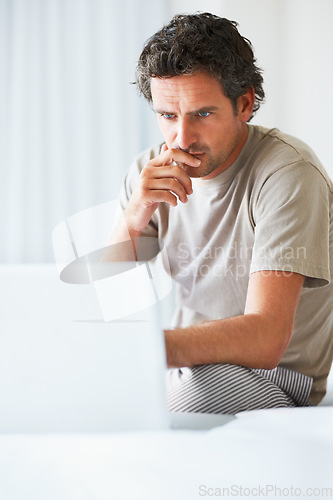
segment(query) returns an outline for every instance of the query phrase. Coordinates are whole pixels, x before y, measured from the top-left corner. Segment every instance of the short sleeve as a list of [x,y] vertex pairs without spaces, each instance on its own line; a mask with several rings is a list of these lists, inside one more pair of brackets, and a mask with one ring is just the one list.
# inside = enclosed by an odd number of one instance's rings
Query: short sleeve
[[306,277],[304,286],[310,288],[324,286],[331,281],[330,270],[329,241],[330,225],[329,187],[325,179],[315,166],[305,161],[298,162],[281,168],[269,176],[262,185],[253,209],[253,216],[255,237],[250,272],[276,270],[299,273]]
[[[160,145],[145,151],[136,157],[132,164],[131,164],[124,177],[118,198],[122,210],[125,210],[131,196],[136,185],[139,180],[140,174],[142,170],[148,161],[156,156],[159,152],[161,146]],[[155,213],[147,226],[141,233],[141,236],[157,237],[158,233],[158,221]]]

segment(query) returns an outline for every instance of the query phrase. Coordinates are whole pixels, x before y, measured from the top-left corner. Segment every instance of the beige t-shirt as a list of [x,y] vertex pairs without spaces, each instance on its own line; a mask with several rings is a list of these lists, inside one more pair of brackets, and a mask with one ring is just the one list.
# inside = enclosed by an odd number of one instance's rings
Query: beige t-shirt
[[[326,382],[333,356],[333,285],[331,272],[333,268],[333,221],[332,212],[333,192],[332,183],[318,159],[306,144],[277,130],[248,125],[249,133],[247,141],[237,160],[225,171],[210,180],[192,179],[193,193],[186,204],[179,203],[175,208],[163,202],[154,214],[144,234],[160,237],[165,243],[172,276],[176,283],[176,310],[173,325],[182,327],[208,320],[220,319],[244,314],[249,275],[254,271],[275,270],[300,273],[306,277],[297,310],[293,335],[279,365],[312,376],[314,381],[310,397],[311,404],[317,404],[325,394]],[[126,175],[120,199],[124,208],[137,181],[141,170],[149,160],[159,154],[160,145],[139,155]]]

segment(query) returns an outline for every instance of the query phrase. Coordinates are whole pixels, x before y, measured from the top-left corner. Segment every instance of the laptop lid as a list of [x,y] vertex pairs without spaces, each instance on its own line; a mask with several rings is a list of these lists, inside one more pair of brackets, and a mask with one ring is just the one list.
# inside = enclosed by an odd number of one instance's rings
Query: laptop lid
[[[0,321],[0,398],[2,410],[0,414],[0,432],[97,432],[166,429],[170,425],[165,400],[165,352],[162,332],[158,325],[158,303],[124,319],[104,322],[98,309],[90,306],[88,318],[84,306],[90,303],[89,286],[82,285],[78,287],[59,283],[52,266],[5,266],[0,268],[0,299],[3,309]],[[66,304],[72,293],[78,300],[74,308]]]
[[166,368],[165,351],[161,325],[165,326],[172,311],[172,296],[156,303],[151,307],[127,317],[105,322],[93,287],[88,285],[69,285],[60,281],[54,265],[0,266],[0,399],[1,403],[0,422],[0,432],[111,432],[136,430],[193,429],[199,430],[208,429],[225,424],[235,417],[227,415],[172,413],[167,411],[165,393],[165,372]]

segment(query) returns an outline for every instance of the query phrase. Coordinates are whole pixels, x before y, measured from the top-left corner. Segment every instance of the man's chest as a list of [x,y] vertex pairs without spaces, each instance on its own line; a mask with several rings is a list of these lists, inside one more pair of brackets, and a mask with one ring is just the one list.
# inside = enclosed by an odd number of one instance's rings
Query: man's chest
[[204,315],[224,316],[224,310],[238,314],[242,313],[245,303],[254,238],[254,231],[249,210],[249,198],[234,192],[226,192],[223,197],[202,196],[183,205],[169,211],[168,229],[164,239],[172,276],[179,286],[180,294],[183,304],[201,310]]

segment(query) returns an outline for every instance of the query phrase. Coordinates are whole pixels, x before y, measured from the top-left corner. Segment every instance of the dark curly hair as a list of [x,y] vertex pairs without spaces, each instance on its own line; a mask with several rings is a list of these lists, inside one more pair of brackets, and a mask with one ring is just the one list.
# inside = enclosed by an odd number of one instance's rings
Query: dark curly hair
[[148,101],[152,102],[150,81],[152,77],[169,78],[176,76],[192,74],[197,71],[205,71],[215,77],[221,84],[225,95],[230,99],[236,114],[237,108],[237,99],[241,96],[252,86],[255,93],[255,102],[250,119],[254,116],[265,96],[262,85],[263,81],[261,71],[256,65],[251,43],[248,39],[241,36],[237,29],[237,23],[210,13],[198,13],[190,15],[176,15],[169,24],[153,35],[146,43],[138,61],[136,72],[136,82],[140,91]]

